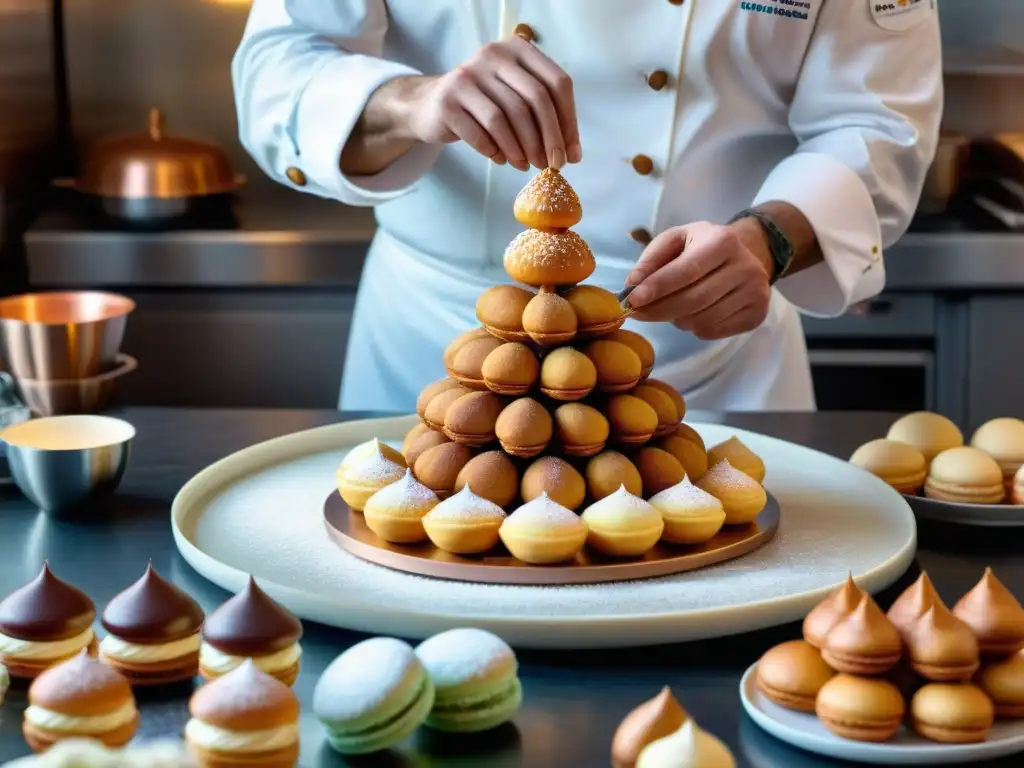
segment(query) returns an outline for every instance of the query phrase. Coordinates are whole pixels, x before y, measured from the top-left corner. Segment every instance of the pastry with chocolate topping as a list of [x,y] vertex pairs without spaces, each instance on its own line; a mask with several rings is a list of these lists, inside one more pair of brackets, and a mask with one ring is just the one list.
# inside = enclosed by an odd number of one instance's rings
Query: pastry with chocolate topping
[[55,576],[45,562],[38,576],[0,601],[0,664],[6,666],[11,676],[19,678],[34,678],[46,669],[71,658],[86,648],[93,655],[96,650],[95,636],[91,627],[96,615],[94,604],[86,594]]
[[195,600],[160,576],[149,563],[142,577],[111,600],[102,613],[101,622],[109,634],[100,643],[99,658],[124,676],[134,685],[161,685],[189,680],[198,674],[200,643],[204,612]]
[[199,672],[205,680],[215,679],[242,665],[247,658],[260,670],[289,685],[294,683],[299,673],[301,650],[299,643],[303,630],[300,621],[291,613],[261,590],[251,576],[245,588],[210,614],[203,625],[199,661]]

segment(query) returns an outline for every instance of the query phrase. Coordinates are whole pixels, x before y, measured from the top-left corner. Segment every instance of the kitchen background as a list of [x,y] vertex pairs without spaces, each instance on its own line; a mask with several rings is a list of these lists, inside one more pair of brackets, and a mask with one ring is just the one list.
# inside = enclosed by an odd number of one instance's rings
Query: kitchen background
[[[238,144],[228,64],[245,24],[249,0],[0,0],[0,290],[7,295],[28,289],[97,288],[124,293],[138,304],[128,323],[123,349],[139,358],[140,367],[117,384],[121,401],[133,404],[205,406],[334,407],[357,282],[373,225],[372,213],[302,195],[267,181]],[[995,416],[1024,412],[1024,356],[1016,353],[1024,339],[1024,44],[1024,3],[1020,0],[941,0],[948,100],[944,140],[917,220],[908,235],[887,254],[888,285],[885,294],[832,321],[805,320],[819,402],[822,409],[938,409],[968,428]],[[85,215],[50,178],[74,175],[85,148],[105,135],[147,131],[151,108],[161,109],[166,135],[207,139],[222,146],[235,170],[247,176],[230,216],[211,210],[190,226],[170,231],[126,231]]]

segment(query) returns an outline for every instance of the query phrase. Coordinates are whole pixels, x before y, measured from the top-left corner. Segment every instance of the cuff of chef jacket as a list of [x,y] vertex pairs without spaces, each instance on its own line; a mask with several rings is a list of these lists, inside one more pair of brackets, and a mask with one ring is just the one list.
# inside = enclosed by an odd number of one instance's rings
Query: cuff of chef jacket
[[308,180],[307,190],[355,206],[373,206],[404,195],[434,164],[442,148],[438,145],[418,144],[378,174],[348,177],[340,171],[339,163],[342,150],[373,92],[387,82],[399,77],[421,75],[418,71],[409,67],[373,57],[353,54],[346,54],[330,62],[314,76],[303,92],[298,105],[296,142],[301,156],[298,164]]
[[880,222],[870,193],[860,177],[846,165],[829,156],[815,153],[797,153],[787,158],[775,167],[758,192],[754,205],[775,201],[787,202],[800,210],[812,226],[824,256],[823,262],[779,281],[775,286],[781,294],[803,312],[812,316],[831,317],[840,315],[851,305],[876,295],[882,290],[885,280]]

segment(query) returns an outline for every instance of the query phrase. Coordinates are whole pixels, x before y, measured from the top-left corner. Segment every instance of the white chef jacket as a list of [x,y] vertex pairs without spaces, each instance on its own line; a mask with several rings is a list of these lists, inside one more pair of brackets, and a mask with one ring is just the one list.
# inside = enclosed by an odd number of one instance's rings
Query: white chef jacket
[[[818,316],[832,316],[880,291],[884,284],[883,249],[899,238],[909,223],[936,145],[943,98],[938,13],[932,0],[523,0],[256,0],[232,66],[241,141],[264,171],[283,184],[354,206],[374,206],[379,227],[361,279],[339,401],[342,409],[410,410],[421,387],[445,375],[441,353],[454,336],[476,325],[475,300],[488,286],[509,280],[502,267],[503,250],[522,228],[512,216],[513,199],[532,174],[491,163],[464,143],[418,147],[373,176],[347,176],[339,170],[339,155],[373,90],[398,76],[444,73],[464,61],[488,41],[506,38],[518,23],[529,24],[537,45],[572,77],[584,160],[562,170],[582,201],[583,219],[576,229],[594,251],[598,267],[590,281],[617,292],[644,248],[629,234],[640,227],[652,233],[700,219],[723,223],[743,208],[774,199],[792,204],[811,221],[825,262],[777,282],[768,318],[759,329],[731,339],[703,342],[667,323],[629,323],[653,342],[657,357],[655,375],[679,387],[694,407],[733,410],[803,410],[815,407],[807,354],[797,309]],[[641,153],[653,159],[653,173],[639,174],[630,160]],[[669,83],[658,91],[647,83],[650,72],[667,72]]]

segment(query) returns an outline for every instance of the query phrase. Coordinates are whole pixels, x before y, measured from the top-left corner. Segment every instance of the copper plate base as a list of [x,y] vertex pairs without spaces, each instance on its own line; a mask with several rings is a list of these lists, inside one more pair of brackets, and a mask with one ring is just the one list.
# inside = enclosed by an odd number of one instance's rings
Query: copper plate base
[[697,569],[743,556],[771,540],[778,529],[781,511],[777,500],[769,493],[767,505],[754,522],[744,526],[726,527],[704,545],[678,546],[660,543],[641,558],[620,559],[604,556],[585,547],[572,562],[552,566],[534,566],[515,559],[500,545],[490,552],[477,556],[461,556],[444,552],[428,542],[412,545],[390,544],[378,538],[366,525],[362,515],[351,511],[336,491],[324,503],[324,519],[328,534],[343,549],[361,559],[396,570],[423,576],[469,582],[530,585],[563,585],[632,580],[664,576]]

